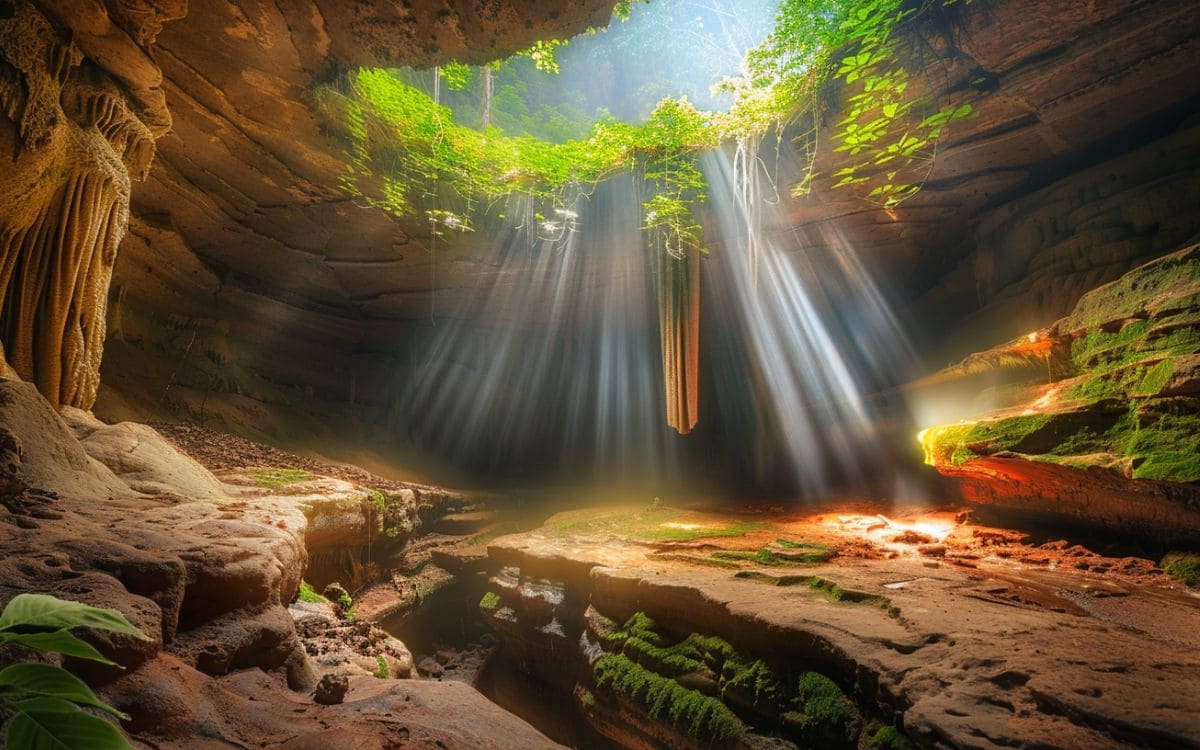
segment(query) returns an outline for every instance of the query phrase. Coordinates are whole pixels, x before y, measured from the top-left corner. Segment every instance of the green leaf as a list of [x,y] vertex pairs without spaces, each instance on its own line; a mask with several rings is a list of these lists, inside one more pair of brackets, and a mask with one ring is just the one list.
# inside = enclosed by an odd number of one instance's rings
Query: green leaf
[[0,671],[0,694],[9,690],[30,696],[56,697],[78,704],[92,706],[124,719],[130,717],[97,698],[90,688],[76,676],[57,666],[33,663],[23,663],[12,665]]
[[99,651],[89,644],[81,640],[65,630],[35,633],[17,633],[0,631],[0,642],[14,642],[44,652],[57,653],[102,663],[111,666],[120,666],[102,655]]
[[121,614],[112,610],[89,606],[78,602],[62,600],[52,596],[26,593],[14,597],[0,614],[0,630],[15,632],[33,632],[37,630],[54,630],[82,626],[146,637]]
[[9,748],[25,750],[132,750],[130,746],[118,729],[108,722],[84,712],[77,706],[67,701],[56,698],[35,698],[19,702],[6,734],[6,744]]

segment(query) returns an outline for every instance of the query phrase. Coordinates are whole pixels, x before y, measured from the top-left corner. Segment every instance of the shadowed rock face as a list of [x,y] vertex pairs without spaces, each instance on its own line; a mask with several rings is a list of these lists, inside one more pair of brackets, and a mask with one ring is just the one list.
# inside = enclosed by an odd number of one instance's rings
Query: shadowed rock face
[[[0,335],[7,362],[54,403],[90,408],[97,396],[111,274],[130,217],[130,179],[146,179],[159,139],[171,132],[164,154],[169,155],[145,193],[149,202],[137,212],[194,232],[196,251],[210,263],[221,263],[208,248],[225,247],[267,277],[286,267],[307,270],[293,258],[326,246],[315,227],[328,222],[356,235],[361,230],[353,214],[330,214],[322,203],[344,204],[334,188],[340,168],[303,105],[304,92],[316,77],[346,65],[429,64],[446,59],[483,60],[508,54],[541,37],[570,35],[606,21],[612,5],[599,0],[571,3],[457,2],[361,4],[332,0],[308,4],[186,2],[182,0],[108,0],[86,4],[4,0],[0,25],[0,149],[12,162],[0,175]],[[288,247],[285,257],[272,256],[272,247]],[[384,221],[374,237],[391,234]],[[163,26],[186,15],[189,22],[172,26]],[[172,131],[171,110],[181,110]],[[258,227],[246,216],[265,216]],[[160,311],[175,304],[159,299]],[[301,293],[306,303],[320,295]],[[260,206],[284,207],[280,214]]]

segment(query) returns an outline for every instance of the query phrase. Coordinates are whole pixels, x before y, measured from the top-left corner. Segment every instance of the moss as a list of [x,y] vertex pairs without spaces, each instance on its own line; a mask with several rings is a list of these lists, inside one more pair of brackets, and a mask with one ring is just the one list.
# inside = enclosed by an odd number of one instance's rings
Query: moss
[[659,675],[641,666],[622,654],[608,654],[598,658],[592,670],[597,688],[606,688],[623,695],[646,709],[651,718],[669,723],[693,738],[719,743],[728,742],[744,734],[744,726],[734,713],[719,700],[681,685],[673,679]]
[[765,523],[721,518],[656,504],[634,511],[626,509],[564,520],[552,526],[556,532],[566,534],[608,534],[629,540],[653,542],[682,542],[705,538],[734,537],[765,528]]
[[1200,277],[1200,253],[1193,247],[1166,256],[1136,269],[1112,283],[1098,288],[1084,295],[1077,304],[1072,314],[1066,321],[1066,330],[1096,327],[1109,321],[1132,318],[1147,314],[1147,300],[1154,300],[1156,309],[1160,313],[1173,307],[1168,301],[1159,301],[1164,297],[1178,296]]
[[746,561],[769,566],[792,564],[815,564],[828,561],[833,555],[833,551],[828,545],[805,543],[790,542],[781,550],[774,550],[769,547],[763,547],[756,551],[728,550],[714,553],[710,556],[717,561]]
[[254,480],[257,486],[269,489],[276,490],[310,479],[314,476],[311,472],[302,469],[286,468],[259,468],[251,471],[250,475]]
[[366,499],[377,509],[381,511],[385,509],[387,498],[383,492],[377,489],[370,489]]
[[585,689],[581,689],[579,696],[580,703],[585,707],[590,708],[595,705],[595,695],[590,691]]
[[774,706],[785,706],[794,696],[785,683],[765,662],[759,659],[747,662],[743,658],[727,662],[727,679],[725,683],[725,690],[737,690],[750,697],[753,705],[757,706],[763,704]]
[[1166,359],[1147,369],[1143,378],[1134,391],[1135,395],[1156,395],[1165,387],[1175,369],[1175,361],[1171,359]]
[[386,679],[390,677],[390,669],[386,658],[382,655],[376,655],[377,668],[375,674],[376,677],[382,679]]
[[881,726],[872,736],[870,740],[870,747],[880,750],[913,750],[914,746],[898,729],[892,726]]
[[1200,585],[1200,554],[1181,552],[1173,552],[1166,555],[1161,562],[1161,567],[1163,571],[1190,586]]
[[479,603],[479,608],[486,610],[494,610],[499,606],[501,599],[495,592],[489,591],[484,594]]
[[852,736],[855,714],[848,700],[837,685],[827,677],[817,672],[809,671],[800,676],[797,689],[797,696],[803,707],[789,717],[799,728],[804,737],[815,746],[826,747],[845,745]]
[[1118,437],[1121,444],[1116,447],[1122,454],[1133,458],[1135,466],[1133,473],[1135,479],[1151,479],[1186,482],[1200,481],[1200,414],[1153,414],[1153,424],[1139,425]]
[[303,602],[314,603],[324,602],[325,600],[308,582],[301,580],[297,596],[298,600]]

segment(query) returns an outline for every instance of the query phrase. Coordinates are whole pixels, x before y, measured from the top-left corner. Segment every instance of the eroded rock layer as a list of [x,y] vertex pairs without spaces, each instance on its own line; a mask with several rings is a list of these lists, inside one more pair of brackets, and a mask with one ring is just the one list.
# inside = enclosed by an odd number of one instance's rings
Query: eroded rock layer
[[[74,631],[124,670],[67,658],[63,666],[91,683],[106,700],[128,714],[122,725],[137,747],[194,748],[229,746],[299,748],[342,747],[377,748],[412,747],[553,748],[560,746],[465,685],[412,680],[412,658],[405,647],[372,624],[356,621],[330,603],[293,603],[307,565],[307,514],[321,499],[284,489],[227,485],[144,424],[106,425],[80,410],[67,409],[61,417],[31,384],[0,378],[0,604],[23,592],[38,592],[118,610],[147,637],[78,628]],[[346,482],[314,477],[325,482],[326,504],[337,505],[351,492]],[[0,652],[0,666],[38,658],[38,653],[10,646]]]
[[1145,561],[1108,558],[1062,540],[1034,548],[1018,534],[965,522],[951,510],[918,512],[891,520],[849,505],[790,513],[714,514],[658,506],[578,511],[553,517],[538,531],[500,538],[489,544],[489,562],[497,572],[480,609],[503,637],[502,653],[546,684],[572,693],[578,716],[625,747],[960,747],[1195,747],[1196,625],[1200,619],[1194,600]]

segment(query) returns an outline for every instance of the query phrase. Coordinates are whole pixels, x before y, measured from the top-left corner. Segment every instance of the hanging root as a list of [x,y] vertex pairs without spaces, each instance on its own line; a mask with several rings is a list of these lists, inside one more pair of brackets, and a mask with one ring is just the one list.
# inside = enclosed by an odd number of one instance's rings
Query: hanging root
[[699,391],[700,254],[698,250],[691,250],[681,259],[676,259],[663,253],[659,253],[658,294],[661,342],[666,399],[667,423],[680,434],[688,434],[698,421]]

